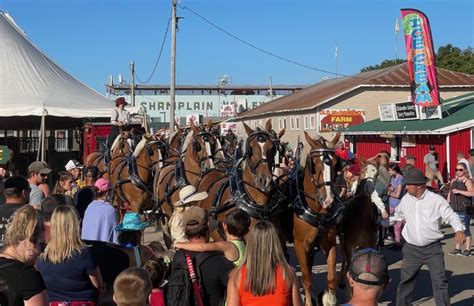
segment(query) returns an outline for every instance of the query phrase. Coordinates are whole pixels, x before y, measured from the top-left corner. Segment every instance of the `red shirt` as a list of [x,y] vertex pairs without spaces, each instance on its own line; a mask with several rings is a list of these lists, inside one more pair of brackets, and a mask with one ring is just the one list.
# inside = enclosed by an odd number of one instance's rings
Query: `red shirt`
[[152,291],[152,293],[150,295],[150,306],[165,306],[164,295],[162,290],[158,290],[156,291]]

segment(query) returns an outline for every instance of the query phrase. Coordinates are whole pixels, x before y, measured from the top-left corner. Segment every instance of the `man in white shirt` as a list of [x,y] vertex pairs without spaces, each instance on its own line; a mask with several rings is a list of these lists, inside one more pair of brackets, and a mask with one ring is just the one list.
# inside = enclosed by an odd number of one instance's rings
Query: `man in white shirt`
[[396,208],[394,217],[390,217],[391,221],[402,220],[406,222],[402,235],[406,242],[403,248],[403,257],[401,271],[401,277],[397,292],[397,306],[404,305],[411,305],[417,276],[423,265],[427,265],[430,273],[434,298],[436,305],[446,305],[450,304],[443,252],[441,246],[440,239],[444,236],[440,229],[441,221],[445,220],[451,225],[455,232],[455,239],[457,243],[464,243],[466,238],[464,234],[464,225],[444,198],[426,189],[426,178],[420,170],[413,168],[406,172],[405,181],[407,193]]

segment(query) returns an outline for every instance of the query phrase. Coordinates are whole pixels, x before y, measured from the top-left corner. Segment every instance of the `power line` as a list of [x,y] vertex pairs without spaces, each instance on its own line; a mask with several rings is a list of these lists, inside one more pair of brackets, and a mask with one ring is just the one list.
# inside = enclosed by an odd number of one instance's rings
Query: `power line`
[[153,76],[155,72],[162,54],[166,40],[168,31],[169,31],[170,21],[171,23],[171,16],[168,21],[161,46],[158,57],[155,63],[153,70],[151,74],[147,79],[146,81],[142,82],[136,73],[135,74],[137,79],[139,83],[144,84],[148,83],[151,79]]
[[304,64],[298,62],[290,59],[285,58],[269,51],[263,49],[255,45],[244,40],[229,32],[193,10],[191,8],[178,4],[181,9],[187,10],[196,16],[200,18],[213,27],[221,31],[227,35],[254,49],[278,59],[301,67],[315,71],[334,75],[336,76],[353,77],[355,76],[346,75],[314,67]]

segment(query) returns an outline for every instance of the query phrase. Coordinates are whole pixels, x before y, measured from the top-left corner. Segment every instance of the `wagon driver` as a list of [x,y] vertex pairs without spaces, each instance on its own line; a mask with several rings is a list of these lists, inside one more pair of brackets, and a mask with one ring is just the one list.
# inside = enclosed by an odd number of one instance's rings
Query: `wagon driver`
[[120,97],[115,100],[116,107],[113,111],[111,117],[111,121],[112,127],[111,132],[108,139],[108,146],[110,147],[114,141],[116,137],[120,134],[120,130],[126,128],[130,123],[130,115],[129,111],[125,109],[125,106],[128,105],[124,97]]

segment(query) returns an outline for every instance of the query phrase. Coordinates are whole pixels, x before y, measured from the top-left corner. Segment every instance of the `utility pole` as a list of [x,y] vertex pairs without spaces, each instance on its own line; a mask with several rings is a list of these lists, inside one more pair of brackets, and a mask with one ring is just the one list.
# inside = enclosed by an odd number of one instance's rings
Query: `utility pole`
[[135,94],[134,90],[135,86],[134,79],[134,61],[131,61],[130,64],[130,74],[131,74],[130,78],[131,82],[130,81],[131,91],[131,106],[134,107],[135,105]]
[[176,66],[175,62],[176,56],[176,41],[177,13],[176,14],[177,6],[177,0],[172,0],[172,18],[171,41],[171,62],[170,85],[170,108],[169,125],[170,133],[174,132],[175,126],[175,81],[176,83],[175,76],[175,70]]

